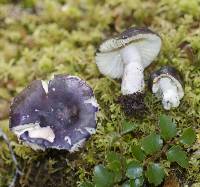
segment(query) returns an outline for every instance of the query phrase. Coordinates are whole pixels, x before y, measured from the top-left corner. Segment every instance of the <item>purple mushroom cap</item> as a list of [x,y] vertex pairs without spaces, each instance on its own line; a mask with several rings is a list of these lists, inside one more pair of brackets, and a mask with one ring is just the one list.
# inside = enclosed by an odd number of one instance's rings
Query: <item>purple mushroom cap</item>
[[98,105],[95,99],[93,91],[89,85],[78,77],[66,75],[57,75],[47,83],[39,80],[35,80],[18,95],[14,99],[11,105],[10,116],[10,128],[18,137],[21,140],[26,144],[30,146],[34,149],[40,149],[44,150],[47,148],[63,149],[72,152],[78,150],[84,143],[96,130],[96,113],[98,110]]

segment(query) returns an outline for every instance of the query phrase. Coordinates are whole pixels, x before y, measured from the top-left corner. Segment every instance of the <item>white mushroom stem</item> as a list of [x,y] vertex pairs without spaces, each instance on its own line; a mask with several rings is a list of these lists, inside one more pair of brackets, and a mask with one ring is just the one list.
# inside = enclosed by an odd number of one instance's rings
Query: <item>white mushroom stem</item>
[[121,55],[124,65],[124,71],[122,81],[121,90],[123,95],[132,94],[138,92],[142,92],[144,89],[144,76],[143,74],[144,68],[142,64],[142,61],[141,56],[137,48],[133,45],[129,45],[121,49]]
[[162,102],[164,109],[169,110],[173,107],[178,107],[180,103],[180,98],[178,92],[177,86],[174,83],[173,85],[173,81],[172,81],[168,78],[161,78],[158,82],[158,86],[159,86],[162,97]]

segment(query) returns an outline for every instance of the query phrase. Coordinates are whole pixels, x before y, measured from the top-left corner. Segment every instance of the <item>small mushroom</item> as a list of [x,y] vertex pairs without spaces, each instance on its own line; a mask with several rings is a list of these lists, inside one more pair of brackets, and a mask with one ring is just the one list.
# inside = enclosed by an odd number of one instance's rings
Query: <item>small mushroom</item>
[[149,87],[156,97],[162,99],[162,102],[164,109],[169,110],[172,108],[178,107],[180,103],[180,101],[183,97],[184,96],[183,83],[181,75],[175,68],[169,66],[165,66],[154,72],[150,75],[149,83]]
[[[112,38],[105,41],[101,44],[98,51],[96,55],[96,63],[101,73],[112,78],[122,78],[121,91],[125,99],[126,100],[122,99],[123,101],[128,100],[128,106],[124,101],[123,108],[128,108],[130,114],[134,112],[141,107],[134,106],[135,103],[138,105],[145,106],[140,102],[143,102],[143,93],[145,84],[144,83],[144,69],[151,64],[158,54],[160,50],[161,46],[161,39],[159,35],[147,28],[137,28],[133,27]],[[130,102],[134,103],[132,107],[130,106]]]
[[53,79],[48,82],[37,80],[34,81],[20,93],[14,99],[11,105],[10,116],[10,128],[18,137],[22,141],[34,149],[40,149],[44,150],[48,148],[51,148],[67,150],[71,152],[78,150],[84,143],[96,130],[96,113],[98,110],[98,106],[91,87],[78,77],[66,75],[56,75]]

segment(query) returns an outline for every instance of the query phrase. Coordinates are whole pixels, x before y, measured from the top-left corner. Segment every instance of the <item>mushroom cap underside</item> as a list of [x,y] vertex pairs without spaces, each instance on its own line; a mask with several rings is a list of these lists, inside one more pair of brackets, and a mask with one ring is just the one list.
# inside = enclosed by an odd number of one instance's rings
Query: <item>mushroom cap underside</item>
[[[82,145],[96,130],[96,113],[98,110],[98,104],[97,104],[92,90],[86,82],[75,76],[63,75],[58,75],[49,81],[46,88],[45,87],[43,82],[39,80],[34,81],[17,96],[14,99],[11,105],[10,118],[10,128],[18,137],[21,140],[33,148],[34,146],[43,149],[49,148],[64,149],[72,152]],[[41,133],[44,131],[45,138],[41,138],[41,134],[39,134],[38,138],[34,136],[39,132]]]
[[133,27],[114,37],[103,42],[100,46],[98,51],[96,55],[96,63],[101,73],[105,75],[109,76],[112,78],[120,78],[123,76],[123,72],[124,68],[123,60],[120,54],[120,50],[125,46],[130,45],[137,47],[138,51],[141,55],[143,67],[146,68],[155,58],[158,54],[160,50],[161,46],[161,39],[158,34],[154,33],[154,32],[147,28],[137,28]]

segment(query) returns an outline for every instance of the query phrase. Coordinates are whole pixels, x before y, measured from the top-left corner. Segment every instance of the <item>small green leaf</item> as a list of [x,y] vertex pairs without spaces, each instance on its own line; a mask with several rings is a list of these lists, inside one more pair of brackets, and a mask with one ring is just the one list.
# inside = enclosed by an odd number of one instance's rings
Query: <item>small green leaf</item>
[[143,185],[144,180],[143,177],[139,177],[141,178],[132,179],[125,182],[122,186],[123,187],[142,187]]
[[137,127],[137,126],[133,124],[128,122],[124,122],[122,125],[122,129],[121,134],[123,135],[132,131],[136,129]]
[[168,140],[176,136],[177,131],[176,126],[175,122],[174,124],[171,118],[165,115],[161,115],[160,117],[159,124],[161,131],[161,136],[164,140]]
[[134,145],[132,149],[132,151],[136,159],[140,161],[143,161],[145,158],[146,157],[145,154],[139,145]]
[[192,145],[196,140],[196,135],[195,131],[192,127],[188,127],[190,128],[185,129],[181,137],[180,138],[181,143],[189,145]]
[[188,158],[185,151],[183,151],[181,147],[177,145],[175,146],[173,146],[168,150],[167,155],[167,159],[172,162],[177,162],[181,167],[186,168],[187,168],[189,164],[188,159]]
[[142,166],[138,161],[134,160],[132,161],[129,163],[128,163],[127,167],[126,176],[131,179],[135,179],[141,177],[143,173],[143,168]]
[[144,182],[144,181],[143,177],[139,177],[141,178],[131,179],[130,182],[131,187],[142,187]]
[[96,167],[95,165],[94,172],[94,180],[93,178],[96,187],[112,187],[114,183],[114,174],[106,169],[103,165],[97,165]]
[[121,168],[121,160],[120,155],[114,152],[109,152],[107,156],[108,166],[109,169],[116,172],[119,172]]
[[127,181],[123,183],[122,186],[123,187],[130,187],[130,181]]
[[152,154],[158,151],[162,148],[163,142],[163,141],[160,137],[160,135],[155,134],[157,133],[153,133],[149,135],[142,139],[141,143],[142,147],[143,150],[148,154]]
[[158,186],[163,181],[165,174],[164,170],[159,164],[153,163],[151,164],[147,167],[146,176],[147,177],[149,182],[155,184],[153,185]]
[[122,176],[122,168],[123,164],[125,165],[126,163],[123,157],[122,157],[118,154],[114,152],[109,152],[107,156],[107,158],[108,166],[107,164],[108,169],[109,169],[114,172],[115,176],[115,182],[119,182],[121,180]]
[[81,184],[80,187],[94,187],[94,185],[90,182],[85,182]]

